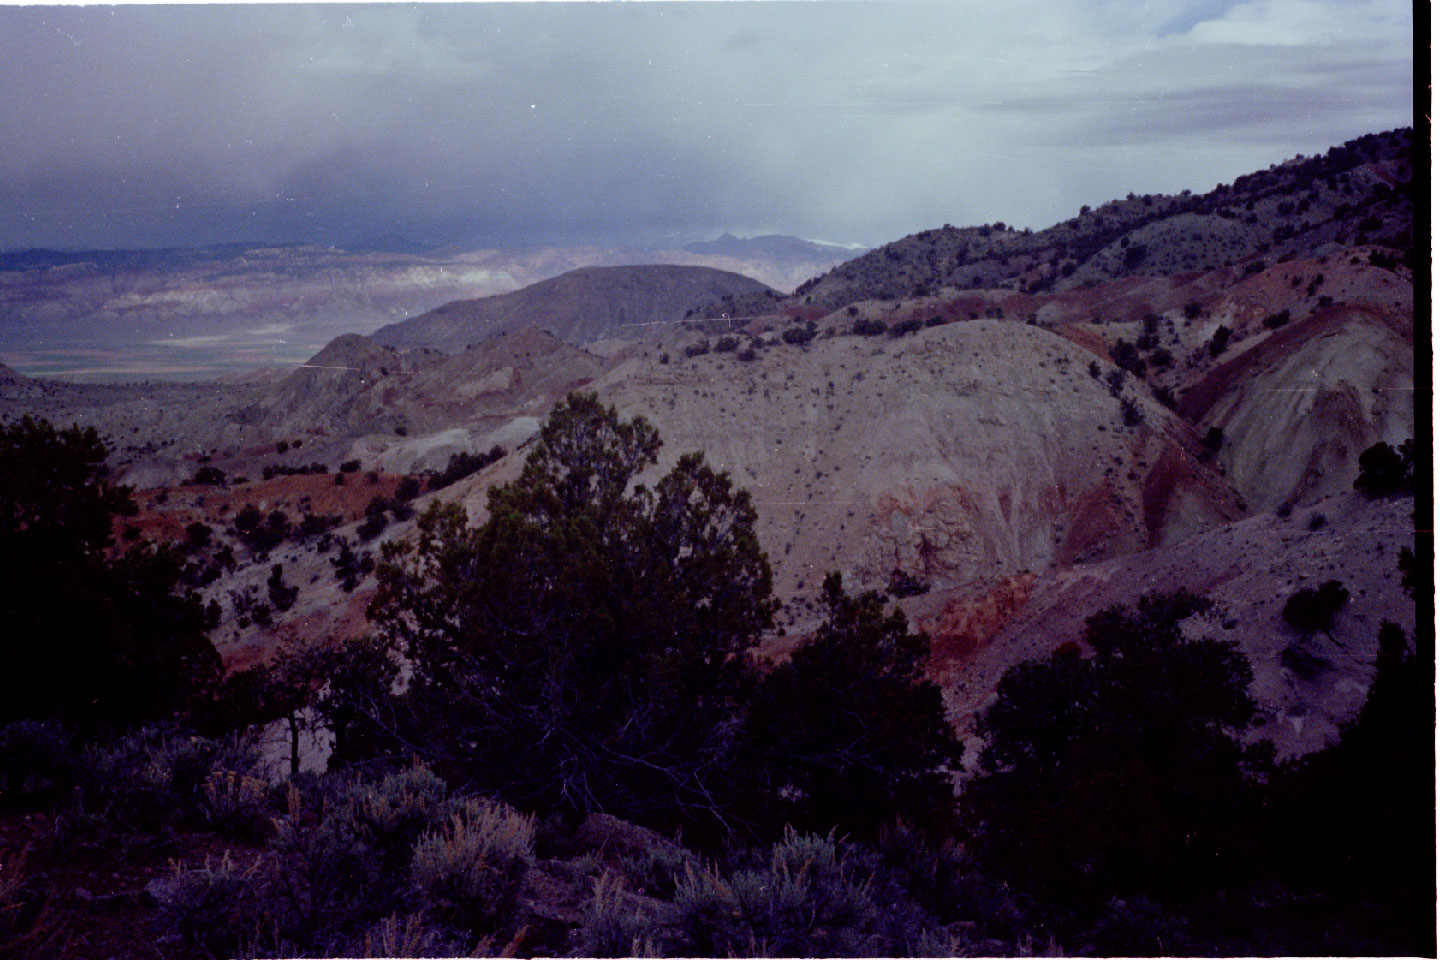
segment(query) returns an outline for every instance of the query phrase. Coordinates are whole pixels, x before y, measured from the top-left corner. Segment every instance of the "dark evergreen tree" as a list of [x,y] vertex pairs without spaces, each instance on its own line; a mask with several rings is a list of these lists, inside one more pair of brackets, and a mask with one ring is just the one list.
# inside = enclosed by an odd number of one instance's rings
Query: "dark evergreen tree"
[[1041,899],[1071,907],[1098,906],[1111,897],[1143,893],[1154,900],[1213,889],[1245,867],[1247,813],[1253,802],[1253,778],[1268,769],[1268,751],[1239,740],[1257,711],[1248,691],[1250,664],[1231,644],[1184,638],[1180,622],[1210,606],[1206,599],[1182,593],[1145,596],[1133,611],[1114,606],[1086,620],[1085,646],[1068,642],[1047,659],[1013,666],[1001,679],[995,702],[978,717],[977,730],[986,739],[978,775],[964,791],[976,847],[987,867]]
[[79,728],[120,727],[171,717],[198,688],[218,677],[219,658],[206,636],[204,613],[197,596],[176,593],[185,562],[175,549],[138,546],[119,556],[112,555],[112,518],[136,512],[128,490],[107,481],[106,448],[93,429],[56,430],[51,424],[26,418],[0,430],[0,652],[0,723],[21,719],[62,719]]
[[[1343,726],[1337,743],[1289,765],[1276,784],[1270,814],[1273,870],[1300,894],[1318,898],[1318,912],[1329,922],[1346,913],[1348,938],[1334,952],[1435,956],[1436,951],[1435,906],[1436,898],[1434,634],[1423,620],[1412,641],[1396,623],[1385,621],[1380,628],[1374,678],[1358,716]],[[1401,585],[1418,600],[1414,551],[1405,547],[1400,556]],[[1433,617],[1432,594],[1425,591],[1421,617]]]
[[283,564],[274,564],[267,582],[267,592],[271,603],[275,609],[282,612],[288,610],[295,602],[298,597],[299,591],[298,587],[287,584],[284,579]]
[[1330,633],[1334,618],[1349,600],[1349,592],[1338,580],[1330,580],[1315,588],[1301,588],[1289,597],[1282,611],[1282,617],[1288,625],[1304,636],[1319,632]]
[[823,581],[828,620],[783,663],[774,668],[759,685],[744,740],[746,788],[750,791],[746,813],[764,835],[778,835],[783,827],[822,832],[840,826],[848,835],[870,840],[898,819],[923,829],[953,825],[954,798],[949,769],[957,766],[963,749],[946,720],[939,688],[924,676],[930,638],[909,632],[905,616],[897,607],[886,613],[881,595],[871,591],[854,598],[843,593],[838,572]]
[[451,776],[469,779],[522,805],[583,811],[604,810],[656,825],[722,823],[726,777],[740,723],[737,697],[748,668],[742,653],[772,621],[770,567],[754,533],[755,514],[748,497],[695,454],[684,456],[652,489],[636,483],[639,473],[656,462],[660,438],[643,418],[625,421],[591,395],[572,395],[553,410],[517,482],[490,491],[488,521],[469,529],[461,506],[434,506],[420,518],[416,544],[387,544],[371,615],[384,637],[414,663],[414,674],[391,742],[397,755],[415,748]]
[[1353,484],[1355,488],[1374,498],[1394,493],[1414,491],[1414,441],[1408,439],[1396,448],[1379,441],[1360,454],[1359,461],[1360,472]]

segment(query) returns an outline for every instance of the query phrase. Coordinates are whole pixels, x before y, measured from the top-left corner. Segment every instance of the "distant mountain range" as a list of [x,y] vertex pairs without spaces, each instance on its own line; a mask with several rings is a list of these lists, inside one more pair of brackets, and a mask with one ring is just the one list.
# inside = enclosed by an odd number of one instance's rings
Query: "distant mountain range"
[[719,255],[740,258],[758,257],[797,261],[809,258],[819,262],[836,257],[852,258],[865,252],[865,248],[856,248],[833,244],[819,243],[785,235],[764,235],[741,239],[727,232],[713,240],[693,242],[685,245],[684,249],[694,253]]

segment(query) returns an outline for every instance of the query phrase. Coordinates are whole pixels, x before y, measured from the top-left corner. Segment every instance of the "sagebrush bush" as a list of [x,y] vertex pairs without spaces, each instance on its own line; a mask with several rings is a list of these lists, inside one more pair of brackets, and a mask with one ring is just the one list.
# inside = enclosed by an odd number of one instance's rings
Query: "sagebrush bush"
[[[941,922],[963,921],[973,923],[983,935],[1009,940],[1020,935],[1023,919],[1015,898],[1002,883],[984,874],[971,856],[952,843],[936,843],[935,838],[900,822],[881,832],[876,851],[881,870],[877,873],[877,893],[890,899],[909,898]],[[897,888],[898,894],[889,894],[887,887]]]
[[[301,776],[269,791],[257,781],[220,772],[209,779],[201,790],[219,817],[232,804],[243,810],[254,804],[282,805],[285,812],[275,819],[266,870],[251,878],[243,893],[253,899],[266,924],[266,948],[282,955],[357,955],[372,941],[429,945],[441,954],[464,953],[441,924],[419,941],[407,939],[406,929],[383,927],[385,916],[417,912],[409,879],[410,851],[422,831],[442,821],[448,810],[445,784],[427,770],[416,767],[371,782],[348,775]],[[186,879],[193,886],[205,880],[222,888],[234,881],[229,872],[207,866],[208,872]]]
[[84,752],[80,767],[82,805],[87,812],[95,813],[120,826],[135,829],[156,830],[165,825],[175,822],[181,812],[173,801],[170,788],[174,778],[171,764],[162,743],[154,742],[142,731],[107,745],[91,747]]
[[635,886],[638,891],[650,896],[662,899],[672,899],[680,879],[684,875],[687,864],[695,864],[694,855],[680,846],[650,846],[644,853],[622,858],[621,867],[625,875]]
[[354,832],[361,840],[380,854],[386,869],[399,869],[408,861],[412,848],[424,830],[444,820],[447,812],[448,785],[427,768],[419,765],[388,775],[377,782],[357,782],[345,795],[343,814],[351,819]]
[[626,898],[623,877],[606,870],[594,880],[594,894],[586,908],[579,936],[580,955],[597,957],[658,956],[661,952],[657,946],[660,930],[653,918],[647,917]]
[[408,914],[402,922],[398,913],[393,913],[366,930],[361,939],[358,955],[368,958],[415,958],[478,955],[470,952],[470,946],[455,932],[429,922],[421,914]]
[[206,779],[199,792],[198,807],[206,822],[221,833],[257,840],[266,836],[270,826],[267,783],[261,779],[231,770],[214,770]]
[[287,795],[288,813],[277,822],[277,836],[272,846],[278,855],[286,898],[285,925],[298,941],[313,943],[389,913],[399,904],[404,876],[382,871],[382,856],[368,844],[354,815],[354,805],[348,801],[350,783],[321,778],[313,783],[308,798],[292,786]]
[[843,849],[834,838],[788,832],[783,840],[772,847],[769,866],[744,867],[724,873],[717,866],[698,870],[688,863],[674,900],[675,922],[683,942],[680,952],[688,955],[809,956],[880,956],[924,951],[945,955],[955,952],[954,944],[910,900],[881,898],[876,895],[873,854],[861,857],[862,864],[851,865],[847,859],[861,848]]
[[27,851],[23,850],[0,859],[0,956],[23,958],[68,955],[69,945],[63,922],[51,910],[51,894],[40,887],[26,871]]
[[264,815],[264,788],[257,783],[245,784],[238,793],[234,787],[254,779],[259,757],[253,747],[238,737],[211,739],[151,727],[87,749],[80,760],[78,774],[83,809],[123,828],[146,830],[188,824],[237,829],[251,835]]
[[452,918],[473,930],[493,929],[507,917],[523,889],[528,872],[533,865],[533,817],[520,814],[502,803],[471,799],[445,825],[422,836],[415,846],[411,870],[412,882],[424,901],[441,915]]
[[178,943],[191,952],[217,957],[260,954],[259,944],[273,928],[267,915],[264,877],[265,865],[261,857],[246,866],[237,865],[227,854],[217,862],[207,859],[203,866],[189,870],[178,869],[159,897],[159,908],[154,921],[162,942]]
[[1202,955],[1210,951],[1191,940],[1184,915],[1172,910],[1166,910],[1143,897],[1128,900],[1116,899],[1109,903],[1093,928],[1079,936],[1087,953],[1103,956],[1146,956]]

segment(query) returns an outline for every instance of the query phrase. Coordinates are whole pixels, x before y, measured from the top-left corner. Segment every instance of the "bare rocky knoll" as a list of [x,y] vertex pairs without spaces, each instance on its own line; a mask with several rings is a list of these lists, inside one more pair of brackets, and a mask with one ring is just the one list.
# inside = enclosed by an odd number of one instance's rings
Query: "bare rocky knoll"
[[778,300],[779,293],[743,275],[701,267],[649,265],[624,267],[593,267],[576,270],[508,294],[450,303],[422,315],[377,329],[371,336],[379,344],[397,347],[425,347],[449,351],[462,350],[490,337],[528,327],[541,328],[567,342],[584,343],[608,337],[641,337],[650,326],[678,322],[702,305],[749,295]]
[[[1255,259],[1307,255],[1328,243],[1359,245],[1373,243],[1405,251],[1413,246],[1414,131],[1406,128],[1358,138],[1318,156],[1294,158],[1199,194],[1130,196],[1080,211],[1078,216],[1041,231],[1016,230],[1001,223],[964,228],[946,225],[881,246],[802,285],[787,303],[817,305],[832,309],[858,300],[910,298],[946,287],[1004,289],[1030,292],[1061,291],[1119,277],[1162,277],[1241,264]],[[739,305],[748,313],[769,311],[766,304],[758,300]]]

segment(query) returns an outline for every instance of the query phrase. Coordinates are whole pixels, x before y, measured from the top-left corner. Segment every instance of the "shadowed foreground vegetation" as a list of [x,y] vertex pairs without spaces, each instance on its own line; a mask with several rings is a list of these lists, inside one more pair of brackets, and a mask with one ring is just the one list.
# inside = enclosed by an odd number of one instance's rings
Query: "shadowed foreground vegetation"
[[[1247,736],[1256,720],[1249,661],[1232,645],[1190,638],[1186,621],[1213,613],[1206,598],[1178,592],[1103,611],[1048,658],[1010,668],[976,726],[984,745],[970,773],[924,666],[930,642],[878,593],[847,594],[837,573],[824,580],[825,622],[780,665],[759,664],[749,652],[772,625],[776,603],[749,496],[693,453],[647,484],[662,441],[643,418],[626,421],[591,396],[571,395],[550,414],[518,480],[491,490],[487,520],[473,528],[459,505],[434,505],[419,518],[416,538],[384,545],[370,639],[341,647],[304,646],[222,681],[194,597],[184,595],[164,551],[115,553],[111,518],[130,509],[127,490],[107,484],[99,438],[26,421],[0,434],[0,593],[9,630],[0,641],[4,725],[0,735],[0,956],[891,955],[1024,954],[1434,954],[1433,642],[1383,626],[1375,681],[1361,712],[1330,749],[1286,765]],[[257,725],[309,718],[334,731],[335,751],[325,774],[264,771],[253,742]],[[1295,631],[1322,631],[1344,588],[1296,600]],[[1367,494],[1406,496],[1378,452],[1367,460]],[[1408,550],[1401,560],[1411,591],[1431,596]]]

